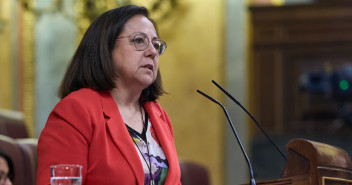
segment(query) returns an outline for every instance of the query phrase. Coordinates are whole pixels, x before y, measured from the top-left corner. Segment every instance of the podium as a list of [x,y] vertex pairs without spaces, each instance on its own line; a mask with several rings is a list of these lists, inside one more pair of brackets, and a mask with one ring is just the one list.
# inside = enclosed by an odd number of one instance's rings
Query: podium
[[352,185],[352,163],[350,157],[346,151],[338,147],[326,144],[303,139],[293,139],[287,144],[286,149],[289,155],[284,169],[280,178],[275,180],[256,181],[256,185]]

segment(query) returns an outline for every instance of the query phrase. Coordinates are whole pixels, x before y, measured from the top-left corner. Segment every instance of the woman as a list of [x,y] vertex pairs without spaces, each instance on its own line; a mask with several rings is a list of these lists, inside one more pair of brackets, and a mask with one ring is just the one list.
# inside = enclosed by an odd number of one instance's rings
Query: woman
[[164,51],[166,47],[165,42],[159,40],[154,22],[150,19],[146,8],[132,5],[128,5],[105,12],[94,21],[86,32],[68,68],[60,87],[59,94],[62,99],[53,110],[40,136],[38,144],[38,160],[37,185],[50,184],[50,165],[59,164],[79,164],[83,166],[82,174],[82,185],[132,185],[136,184],[140,185],[159,184],[171,185],[180,184],[180,172],[171,123],[167,114],[156,101],[158,97],[164,93],[161,83],[161,78],[158,67],[159,57]]
[[0,185],[12,185],[12,181],[14,180],[14,169],[12,161],[8,155],[6,154],[0,149]]

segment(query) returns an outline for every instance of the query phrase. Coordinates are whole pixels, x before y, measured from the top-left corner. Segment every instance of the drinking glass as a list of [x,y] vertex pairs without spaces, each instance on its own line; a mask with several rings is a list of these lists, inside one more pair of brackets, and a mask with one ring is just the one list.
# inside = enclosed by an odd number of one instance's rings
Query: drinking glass
[[54,165],[50,166],[51,172],[51,185],[81,185],[82,181],[82,167],[81,165],[67,164],[61,164],[57,165]]

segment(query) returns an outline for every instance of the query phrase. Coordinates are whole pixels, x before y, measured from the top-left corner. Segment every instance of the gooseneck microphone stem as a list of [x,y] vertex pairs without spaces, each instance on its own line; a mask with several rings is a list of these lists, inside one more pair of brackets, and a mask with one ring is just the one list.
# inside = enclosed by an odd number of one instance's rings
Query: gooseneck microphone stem
[[244,110],[255,123],[257,126],[264,134],[274,147],[279,151],[283,158],[287,161],[287,157],[286,156],[273,141],[272,139],[266,132],[263,128],[253,116],[242,106],[240,102],[239,102],[223,88],[217,83],[213,80],[212,79],[212,83],[213,83],[221,90],[233,101]]
[[227,111],[223,105],[215,99],[211,97],[199,90],[197,90],[197,92],[204,96],[215,103],[222,107],[223,110],[225,114],[227,119],[229,122],[233,132],[235,136],[243,154],[245,158],[249,168],[250,178],[250,185],[256,185],[253,175],[253,172],[251,164],[247,155],[244,149],[237,133],[229,116]]

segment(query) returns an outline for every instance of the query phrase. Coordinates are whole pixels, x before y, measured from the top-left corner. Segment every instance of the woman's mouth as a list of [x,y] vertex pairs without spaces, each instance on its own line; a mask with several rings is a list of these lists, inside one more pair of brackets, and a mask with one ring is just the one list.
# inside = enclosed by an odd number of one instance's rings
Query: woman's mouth
[[144,65],[141,67],[146,68],[150,70],[153,71],[153,65],[149,64],[145,64],[147,65]]

